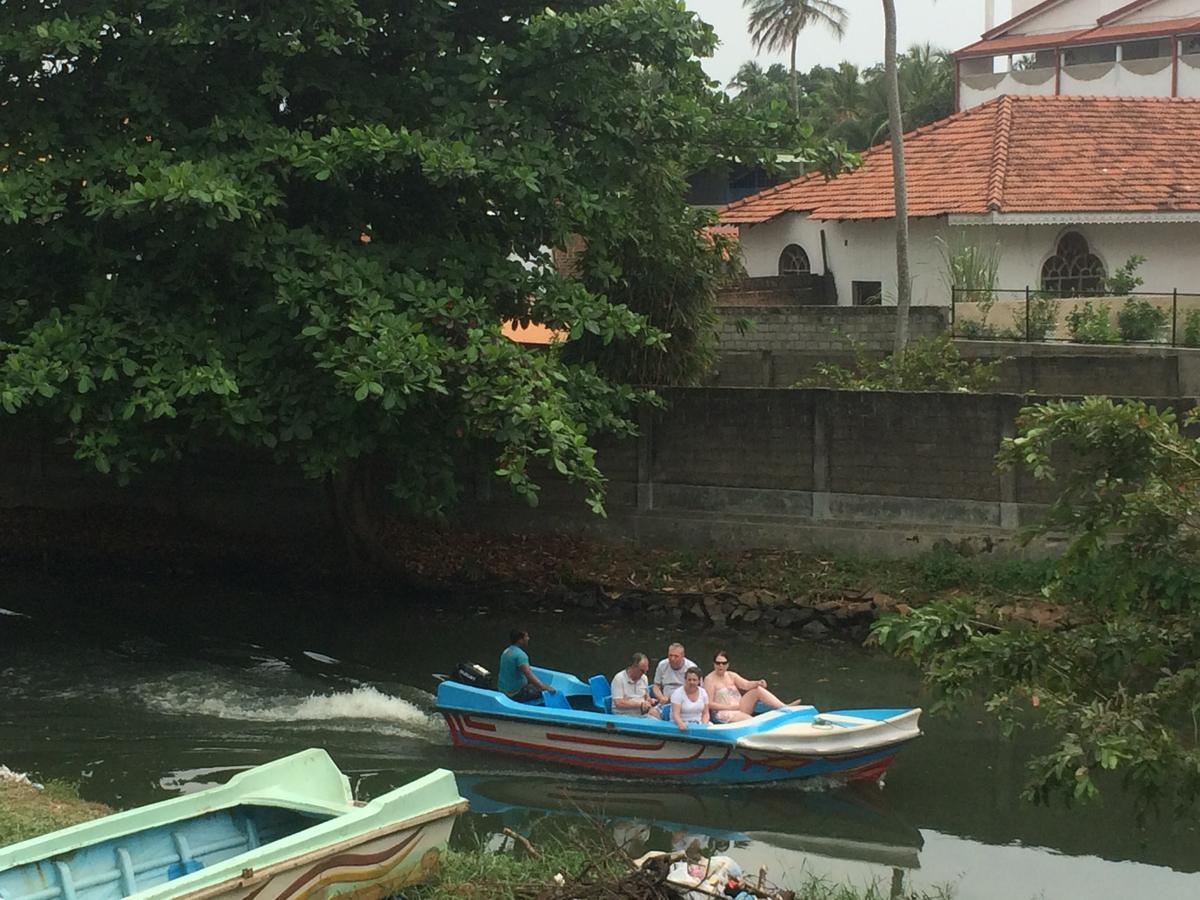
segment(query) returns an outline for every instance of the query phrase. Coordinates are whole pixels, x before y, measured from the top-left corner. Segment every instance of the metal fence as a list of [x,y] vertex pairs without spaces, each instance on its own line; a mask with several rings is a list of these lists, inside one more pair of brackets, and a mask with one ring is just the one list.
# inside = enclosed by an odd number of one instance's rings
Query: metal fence
[[980,340],[1067,342],[1086,344],[1128,344],[1200,347],[1200,293],[1168,292],[1086,293],[1064,296],[1027,287],[1020,290],[953,287],[951,291],[951,332],[953,337]]

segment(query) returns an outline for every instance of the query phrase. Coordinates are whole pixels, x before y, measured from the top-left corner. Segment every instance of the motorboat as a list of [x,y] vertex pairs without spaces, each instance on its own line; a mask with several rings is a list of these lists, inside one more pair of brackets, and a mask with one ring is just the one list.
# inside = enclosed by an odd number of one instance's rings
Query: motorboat
[[714,783],[751,783],[817,777],[847,781],[880,779],[902,746],[920,735],[920,708],[886,708],[821,711],[808,704],[760,712],[744,722],[688,726],[684,732],[668,719],[613,714],[608,679],[598,674],[586,683],[571,674],[534,666],[534,673],[553,690],[534,703],[520,703],[489,687],[479,666],[464,665],[438,685],[436,707],[446,720],[454,746],[523,757],[616,775]]

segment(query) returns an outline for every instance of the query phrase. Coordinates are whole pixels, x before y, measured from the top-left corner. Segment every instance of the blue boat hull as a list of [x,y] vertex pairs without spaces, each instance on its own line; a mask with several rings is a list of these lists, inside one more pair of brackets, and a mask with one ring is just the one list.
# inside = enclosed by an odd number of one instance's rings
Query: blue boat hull
[[494,691],[448,682],[439,685],[437,707],[446,720],[454,746],[574,767],[615,776],[694,783],[762,783],[814,777],[841,780],[879,780],[901,746],[921,734],[917,727],[920,709],[878,709],[822,714],[810,706],[777,710],[734,725],[690,726],[685,733],[668,721],[608,714],[591,700],[589,688],[571,675],[538,669],[538,676],[554,685],[571,703],[567,709],[517,703]]
[[623,777],[648,778],[697,783],[758,783],[817,777],[844,780],[879,780],[893,760],[898,746],[856,754],[825,758],[785,758],[749,755],[730,745],[708,744],[700,740],[666,739],[648,741],[616,733],[586,731],[558,726],[547,727],[492,717],[443,711],[455,746],[520,757]]

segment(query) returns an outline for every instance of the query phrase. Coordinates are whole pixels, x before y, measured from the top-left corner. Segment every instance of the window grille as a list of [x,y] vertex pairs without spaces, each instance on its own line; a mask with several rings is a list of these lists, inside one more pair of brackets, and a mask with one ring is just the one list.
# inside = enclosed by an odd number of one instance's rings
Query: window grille
[[1044,263],[1041,275],[1041,289],[1059,296],[1070,296],[1100,292],[1104,290],[1107,274],[1103,262],[1092,253],[1086,239],[1077,232],[1069,232],[1060,237],[1055,254]]
[[810,260],[805,250],[797,244],[791,244],[784,248],[779,259],[778,274],[784,276],[807,274],[811,272]]

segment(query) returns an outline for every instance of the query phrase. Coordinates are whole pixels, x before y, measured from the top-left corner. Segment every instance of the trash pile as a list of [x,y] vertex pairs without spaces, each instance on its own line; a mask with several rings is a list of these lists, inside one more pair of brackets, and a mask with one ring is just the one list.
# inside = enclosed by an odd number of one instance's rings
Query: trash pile
[[0,781],[6,781],[30,786],[38,790],[43,790],[43,785],[31,781],[27,774],[17,772],[4,765],[0,765]]
[[715,900],[794,900],[793,891],[775,889],[765,884],[765,871],[760,871],[755,879],[748,878],[735,860],[727,856],[704,857],[690,848],[686,851],[669,853],[652,852],[632,861],[632,868],[625,876],[588,878],[586,872],[577,878],[555,877],[554,883],[535,895],[534,900]]

